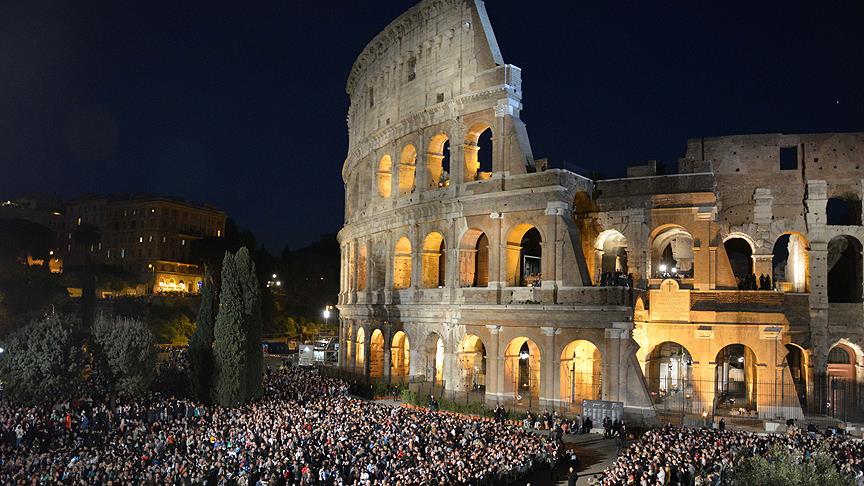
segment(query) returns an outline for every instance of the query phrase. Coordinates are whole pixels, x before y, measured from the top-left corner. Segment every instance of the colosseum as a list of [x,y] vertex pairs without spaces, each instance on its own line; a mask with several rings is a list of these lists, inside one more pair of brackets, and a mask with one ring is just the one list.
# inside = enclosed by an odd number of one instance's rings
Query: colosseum
[[354,63],[347,81],[349,148],[342,172],[346,190],[345,224],[339,235],[341,254],[339,367],[373,381],[427,386],[455,400],[476,399],[515,408],[580,413],[588,403],[614,403],[629,420],[649,423],[668,416],[701,417],[723,415],[762,420],[797,418],[811,414],[858,420],[864,410],[862,337],[862,192],[864,188],[864,133],[739,135],[688,140],[674,173],[665,173],[654,163],[628,168],[626,178],[593,180],[534,157],[522,112],[521,70],[503,59],[482,0],[424,0],[397,18],[368,44]]

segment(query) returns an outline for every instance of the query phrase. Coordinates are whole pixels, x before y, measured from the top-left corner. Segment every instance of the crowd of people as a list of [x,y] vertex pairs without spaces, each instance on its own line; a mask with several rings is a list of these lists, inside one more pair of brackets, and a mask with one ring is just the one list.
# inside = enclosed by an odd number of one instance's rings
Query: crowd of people
[[755,274],[751,274],[741,278],[736,278],[739,290],[773,290],[772,285],[772,279],[770,275],[761,274],[758,278],[758,284],[757,282],[757,278]]
[[783,447],[799,452],[806,461],[824,445],[831,452],[840,472],[859,481],[864,478],[864,442],[839,436],[827,436],[794,428],[787,434],[759,434],[741,431],[666,426],[646,432],[638,441],[628,447],[595,483],[602,486],[623,485],[721,485],[735,465],[747,457],[765,454],[774,447]]
[[510,482],[539,467],[547,467],[557,461],[558,447],[556,441],[510,424],[444,413],[387,406],[350,397],[345,381],[323,377],[312,371],[294,369],[268,373],[264,399],[235,409],[207,406],[187,400],[154,395],[147,400],[128,401],[80,399],[48,408],[14,406],[4,402],[0,406],[0,481],[4,484],[182,484],[317,485],[500,484]]
[[631,288],[633,287],[634,281],[632,273],[625,273],[617,269],[615,272],[601,272],[599,283],[601,287],[613,286],[617,286]]

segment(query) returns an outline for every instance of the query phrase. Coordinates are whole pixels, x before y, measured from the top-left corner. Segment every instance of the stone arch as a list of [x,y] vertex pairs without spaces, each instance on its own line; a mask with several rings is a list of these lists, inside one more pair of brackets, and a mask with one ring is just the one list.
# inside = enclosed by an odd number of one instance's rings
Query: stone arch
[[508,234],[506,245],[506,273],[508,286],[539,286],[542,278],[542,236],[538,228],[530,223],[521,223],[513,227]]
[[391,197],[392,193],[392,160],[389,154],[385,154],[380,160],[378,166],[376,176],[376,184],[379,197],[386,199]]
[[398,182],[399,196],[409,195],[414,191],[416,182],[415,180],[417,152],[415,146],[409,143],[403,147],[400,157]]
[[361,373],[365,374],[365,362],[366,358],[365,347],[365,327],[359,326],[356,333],[355,348],[355,365],[357,370]]
[[645,368],[645,374],[649,392],[654,402],[672,410],[685,410],[694,394],[693,363],[693,356],[685,346],[673,341],[666,341],[656,345],[646,357]]
[[462,381],[462,387],[466,390],[471,390],[478,391],[485,390],[486,381],[487,358],[485,345],[479,336],[472,334],[466,334],[460,342],[457,351]]
[[445,286],[446,274],[446,245],[444,237],[440,232],[433,232],[428,233],[424,240],[421,257],[422,278],[421,279],[422,287],[427,288],[436,288]]
[[394,378],[407,378],[410,374],[410,343],[407,335],[404,331],[400,330],[393,334],[391,345],[391,359],[390,376]]
[[489,280],[489,240],[486,234],[481,230],[474,228],[470,228],[463,234],[459,248],[459,265],[460,285],[463,287],[487,287]]
[[394,251],[393,285],[394,289],[404,289],[411,286],[412,250],[410,240],[403,236],[397,240]]
[[466,134],[464,150],[465,171],[464,176],[464,181],[486,180],[491,178],[493,169],[492,154],[492,140],[494,136],[491,125],[485,122],[478,122],[471,126],[468,130]]
[[[754,273],[754,267],[753,256],[754,252],[752,242],[747,239],[737,236],[730,235],[723,239],[724,248],[738,288],[742,290],[747,290],[749,286],[748,282]],[[749,282],[755,285],[756,282]]]
[[449,136],[442,131],[431,138],[428,147],[427,158],[428,188],[431,189],[441,188],[449,186],[451,164]]
[[809,292],[809,243],[802,233],[794,232],[787,232],[778,236],[773,246],[772,253],[772,281],[777,289],[787,292]]
[[757,410],[757,385],[758,381],[757,360],[754,350],[743,344],[735,343],[724,346],[718,353],[715,360],[715,413],[727,413],[732,410],[742,408],[749,411]]
[[381,329],[374,329],[370,335],[369,352],[369,377],[384,377],[384,346],[385,340]]
[[442,337],[436,332],[432,332],[427,335],[424,345],[424,350],[426,377],[427,381],[431,382],[436,386],[444,387],[444,342]]
[[694,267],[694,240],[691,232],[679,225],[664,225],[652,231],[651,246],[651,266],[650,275],[655,278],[666,278],[671,277],[692,278]]
[[849,416],[861,412],[857,409],[857,400],[860,393],[856,375],[856,365],[859,360],[860,350],[844,340],[840,340],[829,349],[826,361],[826,377],[825,390],[827,415],[845,420]]
[[829,303],[862,303],[862,269],[862,245],[858,239],[848,235],[842,235],[833,238],[829,241],[827,249],[827,291]]
[[598,346],[587,340],[578,339],[572,341],[565,346],[560,356],[560,384],[559,397],[572,407],[581,410],[582,400],[599,400],[602,396],[602,354]]
[[595,240],[594,247],[596,258],[595,268],[598,268],[597,277],[600,277],[598,281],[603,283],[609,279],[601,276],[615,275],[616,272],[621,272],[626,275],[628,272],[627,251],[628,243],[626,238],[622,233],[615,229],[609,229],[600,233]]
[[540,349],[535,342],[525,336],[513,338],[505,348],[504,387],[504,393],[513,397],[515,403],[519,405],[526,405],[530,407],[538,403],[541,383],[541,368],[542,358]]

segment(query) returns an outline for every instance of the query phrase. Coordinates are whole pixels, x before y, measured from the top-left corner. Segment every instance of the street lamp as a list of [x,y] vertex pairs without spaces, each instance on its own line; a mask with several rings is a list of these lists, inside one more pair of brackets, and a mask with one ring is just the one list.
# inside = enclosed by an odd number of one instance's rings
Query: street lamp
[[330,305],[326,305],[323,311],[323,316],[325,319],[325,326],[329,326],[329,319],[331,315],[331,310],[334,307]]

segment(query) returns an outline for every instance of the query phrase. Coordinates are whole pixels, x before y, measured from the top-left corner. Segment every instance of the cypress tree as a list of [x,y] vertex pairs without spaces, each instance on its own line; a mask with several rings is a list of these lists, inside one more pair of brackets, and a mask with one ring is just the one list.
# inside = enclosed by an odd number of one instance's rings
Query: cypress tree
[[245,324],[246,317],[242,281],[239,275],[235,259],[230,253],[226,253],[222,263],[220,302],[214,328],[214,342],[213,351],[215,367],[215,374],[213,390],[213,400],[222,406],[235,407],[245,402],[244,383],[246,379],[248,348]]
[[247,356],[244,387],[245,391],[244,395],[246,400],[255,400],[263,394],[262,377],[264,365],[261,344],[263,329],[263,324],[261,308],[261,293],[254,262],[247,247],[241,247],[235,256],[237,275],[241,282],[243,294],[245,318],[244,323],[244,330],[246,335],[247,351]]
[[209,270],[205,276],[201,293],[201,300],[195,330],[190,339],[189,350],[191,369],[191,378],[194,397],[203,402],[209,402],[211,395],[211,390],[213,375],[213,357],[214,325],[217,309],[217,300],[215,283]]

